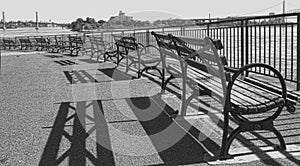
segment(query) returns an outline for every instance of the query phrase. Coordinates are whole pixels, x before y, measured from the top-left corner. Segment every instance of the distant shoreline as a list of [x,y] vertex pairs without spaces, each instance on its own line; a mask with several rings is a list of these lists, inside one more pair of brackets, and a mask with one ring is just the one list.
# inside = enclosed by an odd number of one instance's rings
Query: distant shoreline
[[37,30],[36,31],[35,27],[24,27],[20,28],[12,29],[0,30],[0,38],[7,37],[27,36],[36,36],[49,35],[66,34],[75,34],[78,32],[74,32],[70,30],[72,29],[63,29],[60,27],[41,27]]

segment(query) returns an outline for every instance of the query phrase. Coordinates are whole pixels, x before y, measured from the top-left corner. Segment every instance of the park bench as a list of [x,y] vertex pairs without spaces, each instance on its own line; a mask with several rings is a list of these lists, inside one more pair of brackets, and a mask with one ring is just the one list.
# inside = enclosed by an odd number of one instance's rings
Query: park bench
[[[70,54],[72,55],[77,55],[76,56],[78,55],[81,50],[82,52],[84,41],[83,43],[83,38],[79,36],[73,36],[69,35],[68,37],[69,43],[69,47],[65,47],[64,50],[70,50]],[[73,52],[77,52],[74,54],[73,53]]]
[[23,50],[23,49],[26,50],[33,49],[35,47],[35,43],[28,37],[18,37],[17,40],[19,41],[20,45],[20,49]]
[[55,42],[54,42],[52,47],[54,52],[55,49],[55,52],[64,52],[69,49],[69,40],[67,35],[55,35]]
[[49,50],[50,46],[49,40],[48,39],[41,36],[42,37],[36,37],[34,38],[36,42],[36,50],[41,50],[39,51],[45,50]]
[[[226,59],[219,55],[216,47],[220,48],[223,46],[218,42],[214,41],[208,37],[202,39],[198,39],[186,37],[177,37],[172,35],[160,34],[152,32],[155,37],[163,58],[163,73],[168,72],[170,75],[166,81],[163,78],[162,85],[162,89],[165,90],[168,83],[173,79],[182,79],[182,84],[181,107],[180,114],[185,117],[188,106],[192,100],[200,96],[210,96],[217,101],[222,104],[223,114],[223,134],[220,155],[220,159],[227,159],[229,156],[228,152],[231,144],[238,135],[243,132],[250,132],[254,131],[265,130],[273,132],[279,140],[281,149],[286,149],[285,141],[280,133],[274,126],[273,122],[280,114],[285,106],[287,106],[287,94],[286,85],[282,76],[276,69],[268,65],[259,63],[248,64],[238,69],[232,69],[226,66]],[[280,85],[280,93],[275,92],[247,81],[247,77],[251,77],[253,68],[261,68],[265,70],[269,70],[275,78],[279,79]],[[239,125],[229,134],[229,122],[230,118]],[[187,86],[193,90],[187,99]],[[259,118],[254,120],[249,118],[256,114]],[[291,109],[292,105],[287,108]]]
[[47,37],[49,44],[48,51],[51,52],[59,52],[58,43],[57,45],[56,39],[56,35],[51,35]]
[[17,45],[14,38],[4,38],[2,39],[3,43],[3,48],[6,49],[14,49],[18,46]]
[[109,43],[103,40],[104,39],[100,36],[90,35],[92,36],[87,36],[88,39],[90,44],[91,60],[96,54],[97,60],[98,61],[102,55],[102,58],[105,62],[107,59],[106,55],[112,52],[114,47],[114,43]]
[[145,46],[142,44],[137,42],[135,38],[133,37],[128,36],[124,36],[116,40],[115,38],[117,49],[118,63],[124,58],[126,58],[126,72],[128,72],[130,67],[134,65],[137,70],[138,76],[138,78],[140,78],[143,72],[146,71],[151,70],[155,70],[159,72],[160,76],[162,76],[161,69],[160,71],[158,66],[160,63],[162,58],[158,48],[152,45],[149,45]]

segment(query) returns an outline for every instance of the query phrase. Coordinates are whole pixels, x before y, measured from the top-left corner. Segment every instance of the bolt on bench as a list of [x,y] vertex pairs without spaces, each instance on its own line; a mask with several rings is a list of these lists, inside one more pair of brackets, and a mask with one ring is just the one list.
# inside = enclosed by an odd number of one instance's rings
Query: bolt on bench
[[[238,135],[243,132],[266,130],[273,132],[279,140],[281,150],[286,148],[285,141],[280,133],[274,126],[273,122],[280,114],[285,106],[287,106],[287,94],[286,85],[282,76],[276,69],[268,65],[259,63],[255,63],[244,66],[239,69],[232,69],[224,65],[226,59],[218,54],[217,48],[222,48],[221,43],[214,41],[208,37],[203,39],[184,37],[177,37],[170,34],[169,35],[152,32],[162,53],[164,70],[163,73],[168,72],[170,75],[166,80],[162,79],[162,89],[165,90],[168,83],[173,79],[182,79],[182,85],[181,106],[180,115],[185,116],[189,104],[195,97],[208,95],[222,104],[223,114],[224,118],[222,144],[220,154],[220,159],[225,159],[229,157],[228,151],[231,144]],[[279,80],[281,87],[280,93],[276,93],[260,86],[247,82],[245,78],[249,76],[254,68],[261,68],[264,70],[268,70]],[[239,125],[229,134],[229,120],[231,118]],[[187,86],[192,89],[191,95],[187,98]],[[250,117],[253,115],[264,115],[254,120]]]

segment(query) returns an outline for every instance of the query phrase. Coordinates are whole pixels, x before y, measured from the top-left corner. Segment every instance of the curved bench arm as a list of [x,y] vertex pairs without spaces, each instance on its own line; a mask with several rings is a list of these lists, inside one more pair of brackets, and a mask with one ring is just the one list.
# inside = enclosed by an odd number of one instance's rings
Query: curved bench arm
[[226,100],[227,108],[230,109],[231,107],[231,93],[234,83],[237,79],[242,73],[247,71],[252,68],[260,67],[265,68],[273,72],[275,76],[279,79],[281,86],[281,95],[284,101],[284,105],[286,105],[287,91],[286,85],[284,80],[282,76],[279,72],[279,71],[274,68],[271,66],[266,64],[260,63],[254,63],[246,65],[245,66],[241,68],[237,71],[235,71],[228,84],[227,89]]

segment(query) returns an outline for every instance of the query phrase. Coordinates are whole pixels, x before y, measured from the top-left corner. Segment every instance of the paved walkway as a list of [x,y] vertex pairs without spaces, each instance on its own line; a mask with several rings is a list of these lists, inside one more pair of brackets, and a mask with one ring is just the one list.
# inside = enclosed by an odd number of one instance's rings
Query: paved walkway
[[[300,115],[298,107],[295,114],[290,114],[285,110],[274,124],[283,135],[287,145],[287,151],[275,151],[270,145],[278,142],[274,135],[267,132],[247,133],[241,135],[232,145],[230,149],[233,159],[222,161],[217,160],[218,151],[220,147],[222,130],[222,112],[219,104],[214,102],[211,98],[203,97],[200,102],[195,102],[190,106],[188,114],[199,114],[184,118],[178,117],[173,120],[168,116],[180,107],[180,103],[175,94],[179,92],[175,83],[166,94],[160,95],[159,79],[155,76],[132,79],[137,75],[132,70],[126,74],[122,63],[117,69],[113,63],[98,63],[85,57],[73,57],[57,54],[41,52],[16,52],[2,57],[0,89],[0,165],[91,165],[246,165],[300,165]],[[236,124],[231,122],[231,129],[235,128]]]

